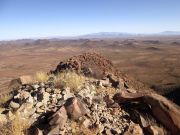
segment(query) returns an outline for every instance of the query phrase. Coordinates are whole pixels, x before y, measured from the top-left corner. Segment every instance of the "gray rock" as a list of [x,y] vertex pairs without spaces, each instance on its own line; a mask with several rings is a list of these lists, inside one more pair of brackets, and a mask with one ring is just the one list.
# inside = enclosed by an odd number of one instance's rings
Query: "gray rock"
[[61,92],[61,90],[59,89],[54,89],[54,93],[56,94],[60,94]]
[[45,111],[43,109],[37,108],[36,111],[38,113],[43,113]]
[[40,85],[40,87],[44,87],[46,85],[42,82],[38,85]]
[[61,94],[57,94],[57,99],[61,99],[62,97],[62,95]]
[[68,88],[66,88],[62,91],[63,99],[66,100],[69,98],[74,97],[74,94],[70,92],[70,88],[66,87]]
[[52,91],[52,89],[50,88],[46,88],[45,92],[46,90],[46,92],[51,93]]
[[111,87],[112,84],[110,83],[108,78],[103,79],[105,80],[100,80],[98,81],[98,85],[101,87]]
[[21,106],[17,103],[12,101],[10,103],[10,107],[14,109],[17,109]]
[[90,127],[91,123],[92,122],[88,119],[86,117],[82,124],[85,128],[86,128]]
[[43,98],[42,103],[46,105],[48,103],[50,94],[46,92],[44,92],[43,94],[42,92]]
[[59,100],[57,104],[59,106],[63,106],[65,104],[65,100]]
[[7,118],[5,114],[0,114],[0,126],[1,126],[7,123]]
[[36,84],[31,86],[35,89],[38,89],[40,86]]
[[44,105],[43,104],[42,102],[38,102],[36,105],[36,108],[38,108]]

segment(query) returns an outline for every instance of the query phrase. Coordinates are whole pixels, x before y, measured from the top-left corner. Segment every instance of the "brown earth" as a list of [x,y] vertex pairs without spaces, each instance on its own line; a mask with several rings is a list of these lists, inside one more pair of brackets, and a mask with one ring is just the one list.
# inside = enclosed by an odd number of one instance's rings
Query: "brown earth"
[[72,56],[80,54],[91,50],[102,53],[106,57],[111,60],[114,65],[121,71],[129,76],[138,80],[148,85],[153,88],[157,91],[162,94],[171,92],[171,96],[178,95],[179,91],[180,83],[180,49],[179,45],[180,41],[178,37],[160,38],[153,37],[149,38],[123,39],[110,39],[106,40],[95,39],[65,40],[24,40],[5,42],[0,42],[0,87],[2,92],[6,91],[5,87],[11,79],[16,78],[19,76],[24,75],[30,74],[31,75],[38,71],[43,71],[47,72],[55,69],[59,62]]

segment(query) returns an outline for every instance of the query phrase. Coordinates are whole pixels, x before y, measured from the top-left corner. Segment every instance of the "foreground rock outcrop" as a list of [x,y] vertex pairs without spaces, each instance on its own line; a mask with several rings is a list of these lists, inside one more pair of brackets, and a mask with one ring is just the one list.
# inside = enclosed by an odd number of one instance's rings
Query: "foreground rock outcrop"
[[[132,134],[137,135],[149,134],[156,135],[163,135],[170,134],[177,135],[180,131],[180,112],[178,106],[161,96],[151,92],[146,92],[138,91],[129,87],[126,80],[117,73],[111,62],[100,55],[95,53],[85,53],[85,54],[71,58],[66,61],[60,62],[55,71],[52,71],[47,81],[41,82],[33,82],[29,83],[31,79],[28,77],[21,82],[22,78],[11,82],[12,89],[14,90],[13,94],[13,98],[4,104],[4,110],[0,116],[0,123],[1,129],[12,126],[11,122],[19,116],[23,120],[27,120],[28,126],[26,133],[34,135],[67,135],[71,134],[104,135],[102,134],[111,135],[117,135],[121,134],[128,135]],[[84,78],[80,80],[79,87],[73,87],[65,85],[61,82],[67,82],[67,80],[63,80],[57,81],[58,76],[63,73],[65,79],[66,72],[69,74],[75,71],[77,75],[83,74]],[[24,133],[24,129],[20,132]],[[68,81],[73,81],[68,78]]]

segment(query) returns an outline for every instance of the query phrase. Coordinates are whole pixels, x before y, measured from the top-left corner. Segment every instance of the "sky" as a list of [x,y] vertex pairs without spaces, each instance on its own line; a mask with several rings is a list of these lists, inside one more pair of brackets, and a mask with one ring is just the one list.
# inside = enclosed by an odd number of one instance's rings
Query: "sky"
[[0,40],[13,39],[46,37],[67,36],[74,36],[92,33],[103,32],[117,32],[140,33],[154,33],[164,31],[180,31],[180,0],[0,0]]

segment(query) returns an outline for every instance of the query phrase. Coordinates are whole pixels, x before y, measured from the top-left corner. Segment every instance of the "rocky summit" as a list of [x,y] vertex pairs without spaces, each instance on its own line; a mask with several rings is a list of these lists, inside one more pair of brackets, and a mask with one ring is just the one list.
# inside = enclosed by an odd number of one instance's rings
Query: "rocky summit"
[[[24,122],[20,122],[24,120],[27,126],[18,132],[18,134],[41,135],[77,135],[81,134],[88,135],[147,135],[145,134],[154,135],[163,135],[170,134],[177,135],[180,131],[180,114],[179,107],[165,98],[153,92],[141,91],[136,90],[128,85],[126,81],[122,77],[115,74],[115,69],[110,61],[105,59],[103,56],[95,53],[86,53],[79,56],[76,56],[60,63],[55,70],[50,72],[47,80],[41,81],[32,81],[27,75],[25,78],[21,77],[11,82],[12,96],[8,101],[3,104],[3,110],[0,115],[0,124],[1,128],[0,133],[15,134],[14,126],[17,128],[22,127]],[[20,121],[19,127],[17,121]]]

